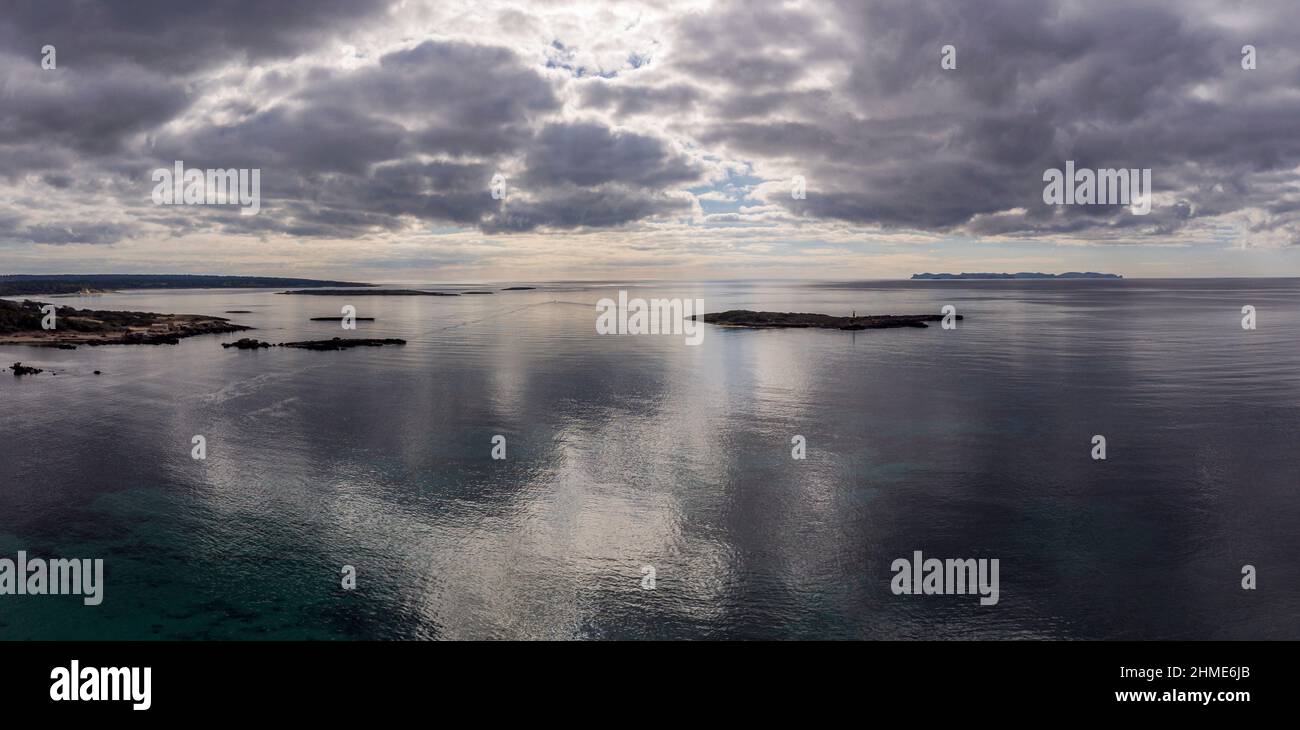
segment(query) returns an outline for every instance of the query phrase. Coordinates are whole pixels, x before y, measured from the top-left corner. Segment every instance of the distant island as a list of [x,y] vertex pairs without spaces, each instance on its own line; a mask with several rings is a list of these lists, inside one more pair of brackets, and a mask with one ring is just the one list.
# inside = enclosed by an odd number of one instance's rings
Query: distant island
[[0,296],[72,294],[91,294],[119,290],[156,289],[323,287],[372,287],[374,284],[340,281],[276,277],[197,275],[78,274],[29,275],[27,274],[0,275]]
[[287,295],[342,296],[459,296],[458,293],[439,292],[407,289],[373,289],[362,291],[347,289],[310,289],[302,290],[285,291],[280,293]]
[[159,314],[144,312],[104,311],[59,307],[55,309],[55,330],[44,330],[41,325],[44,315],[41,303],[32,301],[16,302],[0,300],[0,344],[20,344],[72,349],[79,345],[146,344],[151,345],[178,344],[180,339],[197,335],[228,333],[253,329],[246,326],[233,324],[225,318],[188,314]]
[[222,348],[233,348],[241,350],[251,350],[279,347],[324,351],[336,351],[359,347],[378,347],[388,345],[406,345],[406,340],[398,338],[384,338],[380,339],[366,338],[358,338],[346,339],[335,337],[328,340],[319,340],[290,342],[274,344],[249,338],[243,338],[231,343],[222,343]]
[[912,274],[911,280],[1003,280],[1012,279],[1016,280],[1051,279],[1122,279],[1122,275],[1105,273],[1087,272],[1068,272],[1061,274],[1055,274],[1036,272],[1020,272],[1016,273],[928,273]]
[[[692,315],[691,319],[701,321],[723,327],[754,328],[815,328],[849,330],[883,329],[904,327],[925,328],[928,322],[942,321],[944,314],[904,315],[869,315],[848,317],[810,313],[791,313],[744,310],[729,310],[724,312]],[[963,319],[962,315],[955,315],[956,320]]]

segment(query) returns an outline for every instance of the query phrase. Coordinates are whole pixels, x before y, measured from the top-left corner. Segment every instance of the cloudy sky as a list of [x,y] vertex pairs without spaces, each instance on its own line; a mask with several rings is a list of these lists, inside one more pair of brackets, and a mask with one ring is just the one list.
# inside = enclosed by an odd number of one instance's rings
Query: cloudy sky
[[[893,278],[919,271],[1101,270],[1133,276],[1300,275],[1300,10],[1292,0],[1080,1],[1027,0],[784,2],[559,2],[296,0],[122,1],[8,0],[0,17],[0,272],[164,272],[325,275],[383,281],[536,281],[550,279]],[[1123,206],[1050,206],[1043,203],[1043,172],[1068,160],[1088,168],[1151,168],[1155,191],[1151,214],[1139,217]],[[234,207],[154,205],[152,171],[179,161],[196,168],[258,168],[261,172],[261,213],[242,217]],[[1257,69],[1241,68],[1245,44],[1255,46]],[[944,45],[955,47],[956,69],[940,68]],[[45,45],[55,46],[55,69],[41,68]],[[790,195],[797,174],[806,180],[806,199]],[[490,194],[497,174],[507,181],[504,200]]]

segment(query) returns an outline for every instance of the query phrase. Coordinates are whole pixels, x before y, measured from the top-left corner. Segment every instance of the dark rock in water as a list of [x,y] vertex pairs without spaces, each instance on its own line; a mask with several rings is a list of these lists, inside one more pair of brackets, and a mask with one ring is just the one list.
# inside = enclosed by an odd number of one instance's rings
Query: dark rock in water
[[502,291],[514,291],[533,290],[537,287],[519,286],[514,286],[512,287],[507,287],[502,289]]
[[15,377],[38,374],[45,371],[38,368],[22,365],[21,362],[15,362],[10,368],[13,372]]
[[240,350],[249,349],[268,348],[273,346],[269,343],[250,338],[242,338],[234,342],[228,343],[222,343],[222,348],[229,348],[233,347]]
[[246,313],[252,313],[251,310],[227,310],[223,313],[237,313],[241,314]]
[[[331,317],[316,317],[310,318],[310,321],[326,321],[341,322],[346,318],[339,316],[333,316]],[[375,321],[375,318],[371,317],[353,317],[353,321]]]
[[[942,321],[944,314],[910,315],[876,315],[843,317],[821,314],[803,313],[762,312],[747,310],[730,310],[724,312],[693,315],[692,319],[724,327],[761,328],[823,328],[855,331],[860,330],[906,327],[925,328],[928,322]],[[956,319],[961,320],[963,315],[955,315]]]
[[336,337],[329,340],[308,341],[281,343],[280,347],[325,351],[341,350],[356,347],[375,347],[387,345],[406,345],[406,340],[397,338],[371,339],[360,338],[354,339],[344,339]]
[[494,292],[487,291],[465,291],[460,294],[471,295],[490,295]]
[[102,374],[100,370],[96,370],[92,372],[95,375],[100,375]]

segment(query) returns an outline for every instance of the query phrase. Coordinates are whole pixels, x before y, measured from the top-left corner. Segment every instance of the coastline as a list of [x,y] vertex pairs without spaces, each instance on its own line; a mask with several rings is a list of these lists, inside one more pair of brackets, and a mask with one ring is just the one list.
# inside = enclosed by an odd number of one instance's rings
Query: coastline
[[140,344],[145,345],[177,344],[180,339],[207,334],[223,334],[251,330],[249,326],[235,324],[225,318],[207,315],[75,309],[71,307],[58,307],[53,310],[53,329],[44,328],[46,316],[42,303],[28,300],[20,303],[0,299],[0,345],[26,345],[71,349],[81,345],[91,346]]

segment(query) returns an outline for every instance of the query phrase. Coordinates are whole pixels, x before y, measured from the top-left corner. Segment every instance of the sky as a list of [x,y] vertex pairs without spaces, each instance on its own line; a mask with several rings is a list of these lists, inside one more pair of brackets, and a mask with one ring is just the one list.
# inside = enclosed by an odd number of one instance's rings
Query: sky
[[[1130,276],[1300,276],[1300,8],[1291,0],[1083,0],[729,2],[705,0],[635,2],[292,0],[129,1],[8,0],[0,17],[0,273],[184,273],[318,276],[372,281],[527,282],[567,279],[899,278],[926,271],[1106,271]],[[1043,174],[1068,162],[1085,169],[1151,169],[1152,209],[1145,216],[1124,205],[1048,205]],[[256,215],[241,215],[238,206],[157,204],[155,169],[258,169],[261,204]],[[1254,68],[1243,68],[1244,45],[1254,46]]]

